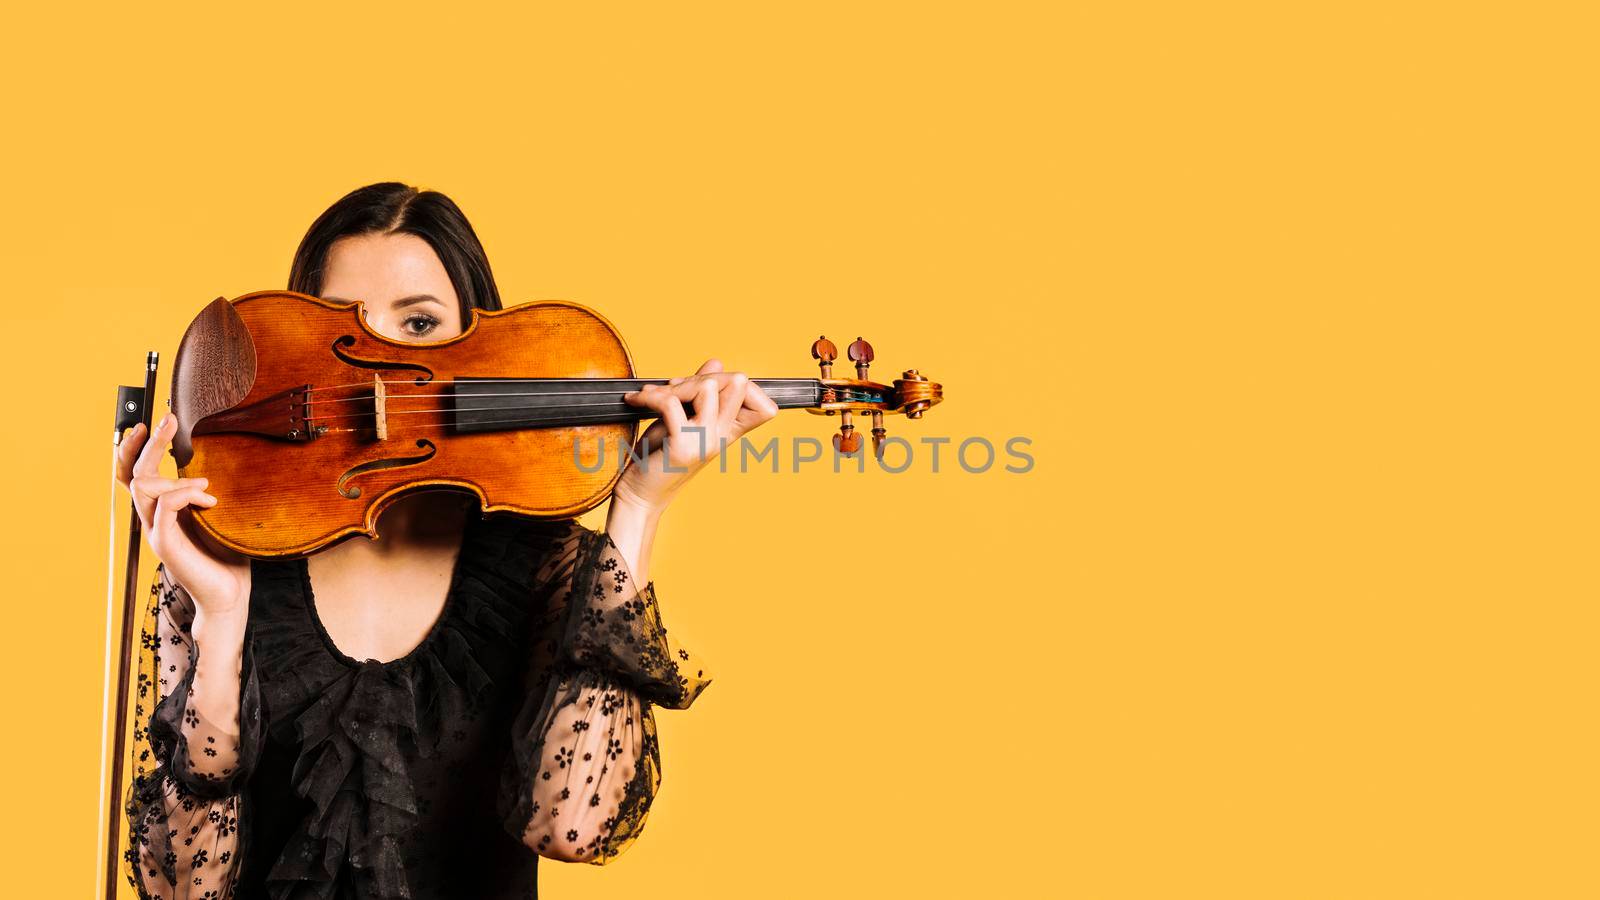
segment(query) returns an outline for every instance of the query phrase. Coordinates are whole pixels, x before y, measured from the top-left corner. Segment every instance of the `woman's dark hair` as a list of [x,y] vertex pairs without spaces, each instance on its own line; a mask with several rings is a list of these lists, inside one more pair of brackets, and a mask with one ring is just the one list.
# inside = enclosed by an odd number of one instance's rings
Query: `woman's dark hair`
[[414,235],[427,242],[438,255],[460,300],[463,327],[470,320],[470,309],[497,310],[503,308],[485,251],[472,227],[458,206],[447,195],[394,182],[383,182],[356,189],[333,204],[313,222],[296,251],[289,276],[288,290],[320,297],[327,254],[335,241],[345,237],[373,233],[398,233]]

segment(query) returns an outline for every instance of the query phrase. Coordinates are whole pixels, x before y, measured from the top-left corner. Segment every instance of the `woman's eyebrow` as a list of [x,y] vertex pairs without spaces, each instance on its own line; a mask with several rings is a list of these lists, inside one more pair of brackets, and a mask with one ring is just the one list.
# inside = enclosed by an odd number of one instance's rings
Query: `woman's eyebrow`
[[[422,303],[431,302],[444,305],[442,301],[430,294],[420,294],[409,296],[398,300],[391,304],[391,308],[397,309]],[[348,303],[352,301],[339,297],[325,295],[321,298],[332,302]]]
[[392,304],[392,308],[397,309],[422,303],[431,302],[443,305],[442,301],[430,294],[420,294],[409,296],[396,301]]

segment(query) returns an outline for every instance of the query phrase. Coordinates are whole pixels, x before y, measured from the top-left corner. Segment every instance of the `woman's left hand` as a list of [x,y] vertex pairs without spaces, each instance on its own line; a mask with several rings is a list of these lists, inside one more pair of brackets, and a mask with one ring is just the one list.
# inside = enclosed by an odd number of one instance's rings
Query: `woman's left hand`
[[[711,358],[692,376],[672,379],[668,385],[650,385],[624,396],[629,404],[653,410],[658,416],[641,437],[634,450],[634,457],[643,461],[630,463],[615,489],[614,499],[659,516],[677,492],[696,472],[747,433],[774,417],[779,409],[771,398],[742,372],[723,372],[721,362]],[[685,402],[693,405],[693,416],[686,415]]]

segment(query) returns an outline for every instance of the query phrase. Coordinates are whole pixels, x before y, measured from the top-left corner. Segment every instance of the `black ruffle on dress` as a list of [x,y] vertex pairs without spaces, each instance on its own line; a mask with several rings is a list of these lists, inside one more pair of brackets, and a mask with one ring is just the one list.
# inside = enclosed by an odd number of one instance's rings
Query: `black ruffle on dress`
[[132,785],[127,800],[130,841],[128,876],[143,898],[307,898],[528,898],[536,895],[536,856],[605,864],[637,838],[661,780],[652,706],[687,709],[711,680],[702,663],[666,633],[651,584],[637,589],[611,539],[567,519],[549,523],[493,514],[469,521],[443,610],[431,631],[409,654],[389,662],[357,661],[339,651],[318,619],[305,561],[255,561],[240,683],[240,721],[224,725],[204,720],[188,701],[207,686],[195,684],[196,647],[189,634],[194,602],[159,566],[142,637]]

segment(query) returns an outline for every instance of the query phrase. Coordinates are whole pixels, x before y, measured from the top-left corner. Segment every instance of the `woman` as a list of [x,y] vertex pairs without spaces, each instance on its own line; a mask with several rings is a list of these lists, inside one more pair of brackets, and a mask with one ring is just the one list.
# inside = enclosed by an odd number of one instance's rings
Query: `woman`
[[[130,878],[143,898],[526,898],[536,895],[536,856],[604,864],[637,838],[661,778],[651,705],[686,709],[711,680],[699,662],[665,633],[647,572],[657,524],[675,494],[715,450],[776,415],[776,406],[757,386],[711,359],[693,375],[626,396],[656,416],[613,494],[603,533],[567,520],[544,522],[480,513],[470,495],[436,491],[408,495],[383,513],[378,540],[353,539],[298,562],[250,560],[218,546],[194,524],[187,509],[214,505],[205,479],[164,479],[158,467],[178,424],[168,415],[151,432],[136,428],[119,448],[118,477],[130,490],[150,545],[160,560],[142,641],[135,781],[128,796]],[[467,219],[446,196],[393,183],[364,187],[339,200],[311,226],[292,262],[289,289],[330,299],[359,300],[373,329],[398,341],[438,341],[460,334],[474,310],[502,307],[485,254]]]

